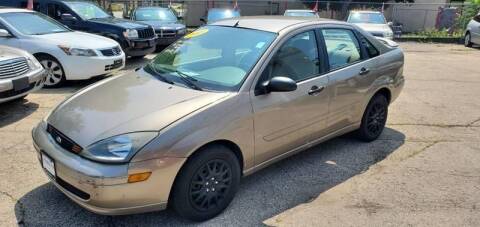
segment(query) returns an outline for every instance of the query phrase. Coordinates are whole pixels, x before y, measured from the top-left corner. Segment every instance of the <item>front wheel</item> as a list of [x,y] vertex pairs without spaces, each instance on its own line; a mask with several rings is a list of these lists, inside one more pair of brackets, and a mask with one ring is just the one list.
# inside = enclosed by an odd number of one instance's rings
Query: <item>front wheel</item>
[[468,32],[467,32],[464,38],[464,43],[465,47],[472,47],[473,45],[473,43],[471,41],[471,34]]
[[375,140],[380,136],[384,129],[387,120],[388,110],[388,100],[384,95],[378,94],[372,98],[367,106],[362,118],[361,125],[357,132],[357,135],[361,140],[369,142]]
[[47,75],[46,80],[44,84],[45,87],[49,88],[53,88],[62,86],[65,82],[66,81],[64,69],[57,59],[47,55],[39,55],[41,56],[37,56],[37,60],[39,61],[46,71]]
[[213,145],[203,149],[189,159],[182,168],[174,184],[170,203],[174,210],[182,217],[195,221],[203,221],[214,217],[221,213],[231,202],[239,186],[241,173],[241,168],[235,154],[226,147],[219,145]]

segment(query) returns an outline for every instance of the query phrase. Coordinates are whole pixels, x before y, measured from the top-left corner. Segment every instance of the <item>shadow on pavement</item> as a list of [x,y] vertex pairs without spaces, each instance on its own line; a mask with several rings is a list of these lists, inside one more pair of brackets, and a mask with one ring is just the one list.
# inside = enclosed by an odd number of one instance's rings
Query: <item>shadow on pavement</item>
[[16,100],[0,104],[0,128],[11,124],[21,120],[27,117],[32,114],[39,108],[39,104],[32,102],[30,102],[26,99],[19,99],[21,100]]
[[244,226],[261,225],[263,220],[301,203],[305,203],[316,197],[321,193],[343,182],[356,175],[368,170],[370,166],[384,159],[404,144],[405,135],[393,129],[386,128],[380,139],[370,143],[361,142],[349,136],[345,136],[331,140],[279,162],[250,176],[243,179],[240,189],[235,199],[225,212],[213,219],[202,223],[194,223],[183,220],[170,210],[142,214],[122,216],[103,216],[94,214],[85,210],[71,201],[52,185],[48,183],[38,187],[20,198],[15,207],[15,213],[18,221],[27,225],[55,226],[59,225],[92,226],[100,225],[117,226],[155,226],[159,225],[172,226],[198,224],[208,226],[224,226],[239,225]]

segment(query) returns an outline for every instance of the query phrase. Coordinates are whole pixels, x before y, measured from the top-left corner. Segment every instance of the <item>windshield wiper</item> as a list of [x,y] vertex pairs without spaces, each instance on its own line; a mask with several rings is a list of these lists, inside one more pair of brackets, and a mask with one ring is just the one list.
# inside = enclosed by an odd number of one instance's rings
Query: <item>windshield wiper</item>
[[154,74],[153,75],[162,81],[166,83],[174,85],[173,84],[175,83],[164,76],[159,72],[156,70],[154,66],[148,65],[148,68],[152,70]]
[[202,91],[204,90],[195,83],[198,80],[187,74],[178,70],[173,70],[173,72],[177,73],[178,76],[179,74],[179,78],[181,78],[187,85],[196,90]]

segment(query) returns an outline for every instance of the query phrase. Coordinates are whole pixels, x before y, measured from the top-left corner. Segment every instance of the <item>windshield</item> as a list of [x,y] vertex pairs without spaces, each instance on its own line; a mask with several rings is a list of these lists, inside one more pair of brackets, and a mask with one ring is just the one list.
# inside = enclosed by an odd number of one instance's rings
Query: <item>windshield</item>
[[236,17],[240,17],[240,12],[236,10],[210,10],[208,13],[207,20],[209,23],[223,19],[231,18]]
[[135,13],[135,20],[142,21],[157,21],[176,22],[177,18],[173,12],[168,9],[137,9]]
[[385,18],[384,18],[383,14],[379,13],[364,13],[354,12],[356,13],[351,13],[348,19],[348,22],[351,23],[362,23],[381,24],[385,24],[386,22]]
[[200,90],[229,91],[235,91],[239,89],[246,76],[275,38],[277,34],[268,32],[241,28],[217,26],[205,26],[187,35],[167,48],[157,55],[153,61],[145,67],[145,71],[151,74],[158,74],[167,79],[173,82],[186,85],[185,78],[194,83],[197,88],[193,87],[191,83],[187,86]]
[[17,30],[21,33],[27,35],[39,35],[64,32],[69,32],[70,30],[64,26],[44,15],[39,13],[21,12],[15,13],[8,13],[0,14],[0,17]]
[[316,13],[312,12],[288,12],[288,11],[283,15],[287,16],[302,17],[316,17]]
[[86,20],[100,18],[109,18],[112,16],[103,10],[103,9],[96,5],[92,3],[84,2],[65,2],[71,9],[81,17]]

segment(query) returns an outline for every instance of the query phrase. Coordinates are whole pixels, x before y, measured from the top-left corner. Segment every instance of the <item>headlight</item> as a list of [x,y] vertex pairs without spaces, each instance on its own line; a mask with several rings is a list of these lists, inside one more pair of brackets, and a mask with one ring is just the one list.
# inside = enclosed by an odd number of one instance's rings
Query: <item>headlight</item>
[[138,31],[134,29],[127,29],[127,30],[123,32],[123,34],[125,38],[134,39],[138,38]]
[[388,37],[389,38],[393,37],[393,32],[391,31],[385,31],[384,33],[384,37]]
[[67,55],[74,56],[84,56],[88,57],[97,56],[97,55],[94,50],[90,49],[77,48],[73,48],[66,46],[59,45],[59,48],[63,50]]
[[27,61],[30,68],[33,70],[37,69],[42,68],[42,66],[35,57],[31,56],[29,56],[28,58],[27,56]]
[[158,132],[139,132],[133,133],[120,135],[108,138],[97,142],[91,145],[82,151],[80,155],[89,159],[104,162],[125,162],[129,159],[144,146],[154,138],[158,135]]
[[186,29],[184,28],[181,29],[176,32],[181,35],[186,34]]

